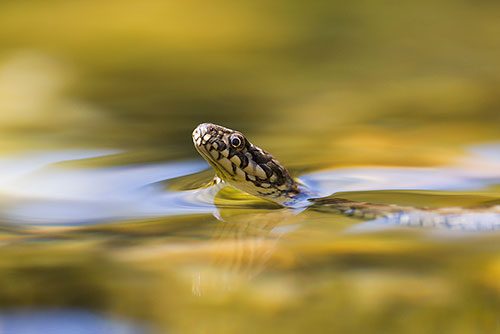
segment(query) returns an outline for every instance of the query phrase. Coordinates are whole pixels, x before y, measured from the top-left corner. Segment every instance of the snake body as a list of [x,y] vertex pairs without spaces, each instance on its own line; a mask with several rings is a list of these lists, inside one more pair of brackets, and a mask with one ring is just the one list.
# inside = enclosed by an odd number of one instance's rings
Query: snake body
[[308,188],[297,183],[283,165],[269,153],[253,144],[240,132],[210,123],[202,123],[193,132],[192,137],[195,147],[201,155],[214,169],[219,179],[244,192],[279,204],[286,207],[296,207],[306,205],[319,210],[333,210],[344,214],[366,219],[376,219],[398,224],[413,225],[436,226],[465,229],[500,229],[500,205],[473,207],[474,208],[455,207],[431,209],[391,204],[380,204],[351,201],[346,199],[331,197],[319,198]]

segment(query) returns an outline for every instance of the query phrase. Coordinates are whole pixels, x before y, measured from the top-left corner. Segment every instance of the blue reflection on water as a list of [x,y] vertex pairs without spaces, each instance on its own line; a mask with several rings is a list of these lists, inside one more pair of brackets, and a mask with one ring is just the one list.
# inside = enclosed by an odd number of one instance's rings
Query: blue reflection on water
[[433,190],[454,191],[477,190],[485,189],[492,185],[500,184],[500,143],[491,143],[493,144],[480,145],[469,148],[469,155],[458,160],[455,165],[429,168],[399,167],[366,167],[342,168],[320,171],[301,176],[300,181],[323,196],[331,195],[336,192],[351,191],[386,190]]
[[101,315],[82,310],[38,310],[12,310],[0,312],[0,333],[5,334],[144,334],[149,332],[147,329],[127,321],[115,319],[107,318]]
[[61,161],[80,159],[98,156],[106,153],[89,151],[72,151],[70,152],[54,152],[40,153],[30,156],[19,156],[0,160],[0,193],[2,200],[0,207],[0,216],[3,221],[29,224],[69,225],[108,221],[133,219],[192,213],[209,213],[214,211],[213,196],[217,189],[203,189],[191,191],[168,191],[159,182],[198,172],[207,168],[207,163],[200,161],[188,161],[131,165],[127,166],[98,168],[72,168],[54,164]]
[[[75,225],[186,214],[217,213],[212,199],[223,185],[195,190],[183,191],[169,191],[159,182],[192,174],[209,168],[205,161],[185,161],[131,165],[116,167],[83,168],[63,166],[57,162],[82,159],[117,153],[109,151],[81,150],[77,151],[43,152],[0,159],[0,219],[4,222],[38,225]],[[317,194],[324,196],[343,191],[383,190],[390,189],[435,190],[471,190],[484,189],[494,184],[500,184],[500,144],[490,144],[470,148],[470,155],[451,166],[430,168],[378,167],[365,167],[334,169],[302,175],[300,180]]]

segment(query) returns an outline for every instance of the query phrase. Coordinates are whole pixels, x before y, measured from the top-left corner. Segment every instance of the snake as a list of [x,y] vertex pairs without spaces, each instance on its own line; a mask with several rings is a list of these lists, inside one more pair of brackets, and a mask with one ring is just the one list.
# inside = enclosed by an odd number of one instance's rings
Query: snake
[[435,208],[406,206],[394,204],[384,204],[355,201],[334,196],[320,197],[312,190],[295,180],[284,166],[268,152],[250,142],[241,132],[211,123],[202,123],[195,128],[192,134],[192,140],[197,151],[211,166],[215,171],[216,175],[214,179],[215,183],[223,182],[239,190],[268,201],[273,202],[283,207],[295,208],[305,206],[315,209],[332,211],[366,220],[402,225],[440,227],[463,230],[500,230],[500,205],[490,205],[471,207],[447,207]]

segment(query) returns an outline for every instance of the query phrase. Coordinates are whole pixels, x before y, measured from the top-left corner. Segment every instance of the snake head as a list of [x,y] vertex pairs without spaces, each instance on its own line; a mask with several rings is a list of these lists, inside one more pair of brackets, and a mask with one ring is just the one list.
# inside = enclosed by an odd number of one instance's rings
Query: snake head
[[238,189],[253,195],[284,205],[289,202],[300,192],[298,187],[286,168],[281,165],[276,159],[267,152],[251,143],[241,132],[210,123],[202,123],[194,130],[192,136],[195,148],[201,155],[215,170],[218,177]]

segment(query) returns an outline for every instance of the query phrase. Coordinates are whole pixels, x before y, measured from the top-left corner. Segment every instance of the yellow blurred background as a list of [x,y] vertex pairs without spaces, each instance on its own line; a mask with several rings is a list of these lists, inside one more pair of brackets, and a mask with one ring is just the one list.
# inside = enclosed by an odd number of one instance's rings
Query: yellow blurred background
[[[498,96],[500,59],[498,4],[493,1],[358,2],[248,1],[32,1],[3,1],[0,5],[0,114],[3,136],[17,134],[16,139],[5,138],[1,146],[58,146],[94,146],[155,151],[144,159],[196,157],[189,138],[190,131],[199,123],[208,121],[239,129],[273,152],[279,152],[283,161],[301,168],[360,163],[436,164],[444,161],[437,157],[458,154],[464,145],[499,139],[500,100]],[[296,149],[312,161],[312,166],[294,161]],[[422,154],[404,154],[409,149]]]

